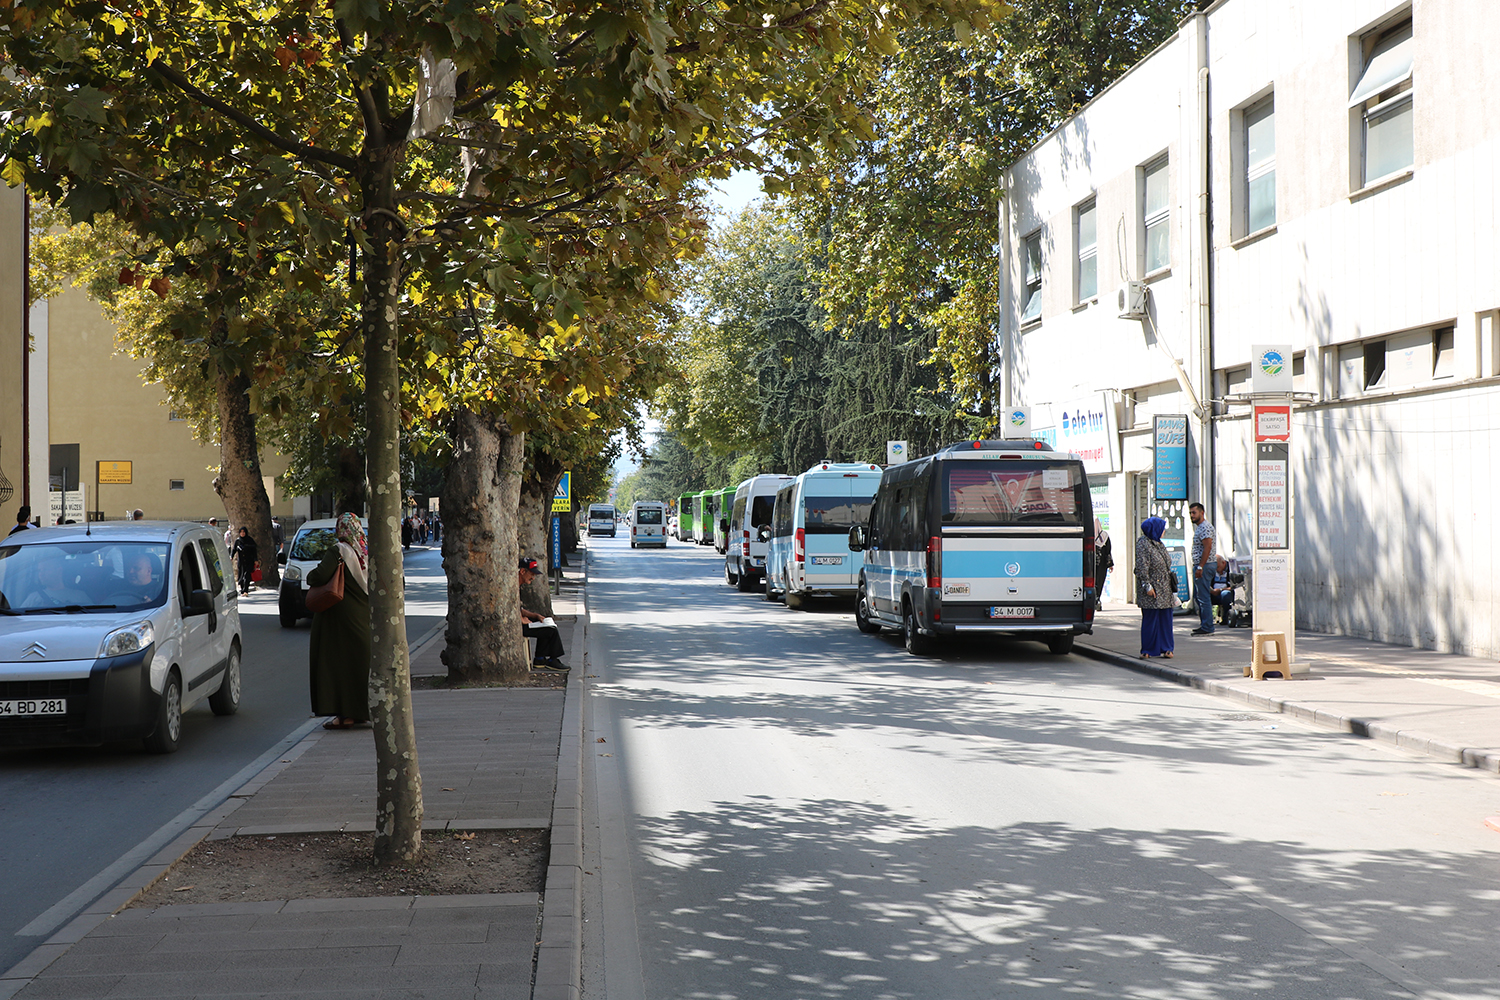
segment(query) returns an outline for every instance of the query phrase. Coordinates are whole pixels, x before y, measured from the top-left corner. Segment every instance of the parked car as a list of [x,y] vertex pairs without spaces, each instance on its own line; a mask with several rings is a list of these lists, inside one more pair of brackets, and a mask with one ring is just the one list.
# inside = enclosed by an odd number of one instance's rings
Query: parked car
[[183,713],[206,699],[215,715],[235,714],[240,703],[242,642],[236,588],[226,577],[230,559],[221,533],[194,523],[135,521],[45,528],[17,533],[0,542],[0,745],[89,744],[140,737],[149,751],[168,753],[179,748]]
[[278,601],[280,625],[285,628],[295,627],[300,619],[313,617],[306,605],[306,596],[309,588],[306,577],[321,561],[325,553],[336,545],[336,519],[318,519],[305,522],[298,530],[282,561],[285,567],[282,573]]

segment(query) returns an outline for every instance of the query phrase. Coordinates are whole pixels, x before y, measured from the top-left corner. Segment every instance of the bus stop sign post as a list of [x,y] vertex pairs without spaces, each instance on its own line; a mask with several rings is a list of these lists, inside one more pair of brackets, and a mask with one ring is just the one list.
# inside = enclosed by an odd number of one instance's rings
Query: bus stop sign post
[[1293,409],[1292,346],[1284,345],[1252,345],[1252,417],[1255,452],[1255,515],[1252,612],[1255,632],[1282,632],[1286,638],[1287,678],[1298,672],[1295,656],[1295,497],[1292,456],[1292,413]]

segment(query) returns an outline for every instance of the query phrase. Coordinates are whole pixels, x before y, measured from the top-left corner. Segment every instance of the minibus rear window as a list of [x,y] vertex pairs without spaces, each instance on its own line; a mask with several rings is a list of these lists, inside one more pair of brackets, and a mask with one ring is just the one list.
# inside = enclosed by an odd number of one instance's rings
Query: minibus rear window
[[772,518],[775,498],[773,494],[753,497],[751,504],[751,516],[750,523],[755,528],[772,523]]
[[643,508],[636,511],[636,523],[642,525],[658,525],[662,523],[662,510],[659,508]]
[[1085,506],[1082,494],[1087,485],[1081,467],[1075,463],[1009,462],[964,462],[943,463],[943,523],[956,525],[1039,524],[1080,524]]
[[821,497],[810,496],[803,498],[806,514],[806,534],[847,534],[850,528],[856,525],[863,525],[868,522],[872,498],[849,497]]

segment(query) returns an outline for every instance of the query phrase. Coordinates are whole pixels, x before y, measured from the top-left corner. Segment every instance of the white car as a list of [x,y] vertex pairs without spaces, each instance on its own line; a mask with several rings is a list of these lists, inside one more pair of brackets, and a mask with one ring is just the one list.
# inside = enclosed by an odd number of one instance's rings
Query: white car
[[278,597],[279,624],[286,628],[295,627],[300,619],[313,617],[306,606],[306,594],[310,588],[306,580],[307,574],[317,567],[326,552],[336,544],[337,519],[309,520],[299,527],[286,553]]
[[149,751],[174,752],[180,742],[183,713],[205,699],[215,715],[235,714],[241,697],[241,634],[236,589],[227,576],[229,556],[221,534],[197,523],[141,521],[41,528],[18,532],[0,541],[0,745],[89,744],[140,737]]

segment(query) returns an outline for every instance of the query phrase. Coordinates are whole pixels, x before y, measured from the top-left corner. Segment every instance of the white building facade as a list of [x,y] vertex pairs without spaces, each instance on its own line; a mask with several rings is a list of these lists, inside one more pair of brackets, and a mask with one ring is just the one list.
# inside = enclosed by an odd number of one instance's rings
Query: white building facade
[[[1156,512],[1169,518],[1168,545],[1191,538],[1184,494],[1207,505],[1223,550],[1249,555],[1254,463],[1248,411],[1237,399],[1249,390],[1252,344],[1291,344],[1298,402],[1293,415],[1295,582],[1298,627],[1481,655],[1500,655],[1495,576],[1478,556],[1494,544],[1490,458],[1500,444],[1500,290],[1494,253],[1500,231],[1500,65],[1488,70],[1483,40],[1500,35],[1500,5],[1489,0],[1346,0],[1324,5],[1282,0],[1222,0],[1183,22],[1174,36],[1010,167],[1000,213],[1005,402],[1032,407],[1032,424],[1087,460],[1096,501],[1116,538],[1112,597],[1131,599],[1131,555],[1140,520]],[[1185,416],[1189,442],[1185,492],[1153,481],[1153,416]],[[1131,301],[1127,282],[1145,282],[1145,301]]]

